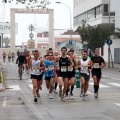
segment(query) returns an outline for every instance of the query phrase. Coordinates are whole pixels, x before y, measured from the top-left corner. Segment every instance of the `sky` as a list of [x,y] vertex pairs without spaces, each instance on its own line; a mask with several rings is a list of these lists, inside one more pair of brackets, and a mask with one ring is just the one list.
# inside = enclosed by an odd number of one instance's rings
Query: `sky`
[[[49,19],[47,14],[41,15],[43,14],[16,14],[16,18],[15,20],[17,24],[18,22],[18,34],[16,34],[16,45],[21,45],[22,42],[27,42],[29,39],[29,32],[28,27],[31,23],[32,24],[35,26],[36,30],[36,32],[38,31],[40,32],[44,30],[48,30],[49,26]],[[49,0],[51,1],[51,5],[50,3],[49,8],[54,9],[54,29],[69,29],[70,27],[70,11],[71,9],[72,20],[73,22],[73,0]],[[18,5],[14,2],[10,4],[5,4],[1,2],[3,0],[0,0],[0,22],[10,22],[10,8],[25,8],[25,6],[20,4]],[[64,3],[65,4],[56,4],[57,1]],[[4,34],[4,38],[5,37],[10,35]],[[63,5],[66,4],[67,6]],[[68,8],[69,6],[70,10]]]

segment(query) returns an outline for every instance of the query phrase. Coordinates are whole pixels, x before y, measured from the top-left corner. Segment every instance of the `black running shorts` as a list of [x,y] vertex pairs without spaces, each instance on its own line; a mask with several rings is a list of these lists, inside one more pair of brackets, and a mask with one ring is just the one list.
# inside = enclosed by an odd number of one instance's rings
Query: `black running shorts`
[[37,79],[38,81],[42,80],[43,75],[42,74],[38,75],[31,74],[31,79]]
[[101,77],[102,73],[98,71],[93,71],[92,69],[92,77],[95,76],[99,79],[101,79]]
[[89,80],[90,78],[90,76],[84,73],[80,73],[80,78],[83,77],[84,77],[85,80]]

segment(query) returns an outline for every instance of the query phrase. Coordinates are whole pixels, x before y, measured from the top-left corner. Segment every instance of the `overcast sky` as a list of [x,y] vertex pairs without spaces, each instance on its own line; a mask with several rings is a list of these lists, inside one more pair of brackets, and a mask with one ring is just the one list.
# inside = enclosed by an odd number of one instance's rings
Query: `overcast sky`
[[[49,23],[49,19],[47,14],[43,15],[32,14],[26,15],[28,14],[16,14],[16,23],[18,23],[18,34],[16,36],[16,45],[21,45],[22,42],[26,42],[29,38],[29,33],[28,26],[31,24],[35,25],[36,28],[39,28],[39,30],[44,29],[42,28],[47,29],[48,29]],[[73,17],[73,0],[51,0],[51,5],[49,7],[53,9],[54,9],[54,28],[57,29],[69,29],[70,27],[70,10],[63,4],[55,4],[56,1],[59,1],[66,4],[69,8],[70,7],[72,14],[72,19]],[[22,8],[20,7],[25,8],[23,5],[16,5],[15,3],[7,4],[3,4],[1,1],[3,0],[0,0],[0,22],[10,22],[10,8],[19,8],[17,7]],[[5,34],[4,36],[6,36]]]

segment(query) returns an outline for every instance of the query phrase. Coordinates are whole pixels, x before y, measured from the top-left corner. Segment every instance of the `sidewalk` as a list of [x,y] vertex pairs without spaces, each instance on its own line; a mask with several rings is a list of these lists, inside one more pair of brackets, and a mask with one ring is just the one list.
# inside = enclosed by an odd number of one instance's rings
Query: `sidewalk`
[[114,64],[114,68],[112,68],[112,64],[111,64],[109,69],[107,65],[106,67],[102,69],[102,77],[115,80],[120,80],[120,64]]

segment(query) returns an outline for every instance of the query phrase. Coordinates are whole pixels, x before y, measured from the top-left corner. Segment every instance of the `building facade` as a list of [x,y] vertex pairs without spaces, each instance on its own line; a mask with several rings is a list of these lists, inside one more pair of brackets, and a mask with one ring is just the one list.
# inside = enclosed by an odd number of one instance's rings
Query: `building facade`
[[[120,28],[120,9],[119,11],[120,0],[73,0],[74,5],[73,6],[73,17],[74,20],[73,27],[74,25],[73,29],[76,30],[78,26],[79,26],[85,22],[90,25],[92,26],[101,25],[106,25],[110,24],[111,25],[116,27],[114,28]],[[119,38],[115,39],[116,38],[110,38],[113,40],[113,44],[111,46],[111,51],[113,59],[114,62],[114,48],[119,48],[120,40]],[[108,46],[106,43],[105,45],[100,51],[101,54],[104,58],[107,63],[108,59]]]

